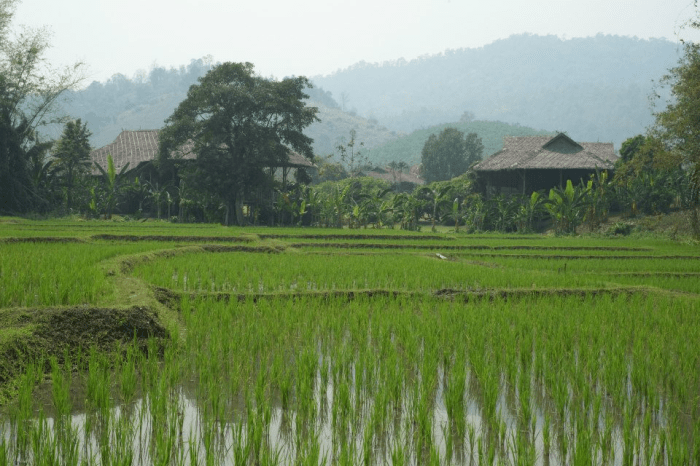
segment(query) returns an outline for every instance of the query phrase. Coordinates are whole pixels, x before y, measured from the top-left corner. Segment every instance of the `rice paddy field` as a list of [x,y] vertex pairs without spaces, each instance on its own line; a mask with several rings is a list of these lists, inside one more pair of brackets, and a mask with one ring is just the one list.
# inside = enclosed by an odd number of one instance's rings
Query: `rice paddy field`
[[554,237],[405,232],[388,230],[226,228],[214,225],[177,225],[162,223],[0,220],[0,464],[244,465],[700,465],[700,248],[697,243],[648,238]]

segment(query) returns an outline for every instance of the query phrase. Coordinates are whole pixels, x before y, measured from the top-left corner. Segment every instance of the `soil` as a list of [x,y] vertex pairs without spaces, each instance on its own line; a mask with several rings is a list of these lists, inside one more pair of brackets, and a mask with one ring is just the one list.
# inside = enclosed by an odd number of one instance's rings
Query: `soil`
[[554,250],[575,251],[625,251],[636,252],[651,251],[651,248],[616,247],[591,246],[568,246],[564,247],[544,246],[529,246],[525,245],[513,246],[462,245],[449,245],[435,244],[431,245],[417,244],[395,244],[373,243],[292,243],[289,247],[300,248],[326,248],[349,249],[388,249],[433,250],[439,249],[446,250],[497,250],[501,251],[514,250],[535,250],[550,251]]
[[452,299],[458,299],[464,302],[468,302],[475,299],[481,300],[486,299],[491,301],[497,299],[506,300],[515,298],[532,297],[567,296],[577,296],[582,298],[606,294],[619,295],[623,294],[628,295],[637,294],[644,291],[637,287],[631,287],[629,288],[611,288],[589,289],[513,289],[509,290],[503,289],[497,290],[469,291],[449,289],[442,289],[435,292],[435,296]]
[[288,238],[307,239],[345,240],[346,239],[351,240],[382,239],[394,241],[398,239],[406,239],[422,241],[423,240],[432,240],[451,241],[455,238],[434,235],[397,237],[396,235],[380,234],[370,234],[366,235],[352,234],[342,234],[314,235],[310,234],[306,235],[290,235],[268,234],[260,234],[257,236],[261,239],[284,239]]
[[90,236],[95,240],[120,241],[127,241],[132,242],[147,241],[170,242],[194,242],[198,243],[209,242],[253,242],[254,238],[244,237],[216,236],[187,236],[165,235],[119,235],[102,234]]
[[198,293],[183,293],[160,287],[153,287],[154,293],[160,303],[177,312],[181,311],[180,306],[181,298],[186,295],[192,300],[203,297],[224,302],[235,301],[242,302],[248,300],[255,302],[266,299],[295,299],[303,297],[311,297],[323,299],[336,298],[344,298],[348,300],[353,300],[362,297],[405,297],[432,296],[466,302],[485,299],[491,301],[498,299],[504,300],[531,297],[570,296],[586,297],[611,294],[616,295],[630,295],[646,292],[644,287],[629,287],[586,289],[501,289],[479,290],[459,290],[447,288],[438,290],[432,293],[427,293],[381,289],[324,291],[309,291],[274,293],[212,293],[208,292]]
[[233,301],[243,302],[249,300],[255,302],[266,299],[294,299],[302,297],[329,298],[338,298],[342,297],[352,300],[361,297],[373,297],[384,296],[382,297],[417,296],[425,293],[415,292],[406,292],[393,290],[379,289],[357,290],[315,291],[286,292],[278,293],[227,293],[223,292],[213,293],[209,292],[197,293],[187,293],[177,292],[170,289],[159,287],[153,287],[153,291],[156,298],[160,303],[173,310],[180,312],[181,310],[180,306],[181,298],[186,295],[192,300],[204,297],[218,301],[228,302]]
[[50,371],[48,357],[55,356],[61,362],[64,358],[64,354],[74,355],[80,347],[85,350],[94,346],[101,351],[115,351],[122,345],[136,340],[145,350],[146,340],[150,337],[165,339],[169,338],[169,333],[160,322],[157,313],[150,308],[137,306],[126,308],[99,308],[80,306],[81,307],[4,309],[0,313],[0,321],[3,331],[0,347],[0,402],[10,397],[14,389],[13,383],[27,364],[40,358],[46,362],[45,372]]
[[0,239],[0,242],[9,243],[83,243],[86,241],[80,238],[70,237],[8,237]]

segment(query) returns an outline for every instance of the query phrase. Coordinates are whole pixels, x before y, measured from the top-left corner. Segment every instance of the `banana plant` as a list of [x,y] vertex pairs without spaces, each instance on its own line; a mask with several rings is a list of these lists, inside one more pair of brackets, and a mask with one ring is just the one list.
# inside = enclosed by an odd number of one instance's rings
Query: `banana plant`
[[586,203],[587,207],[583,221],[587,222],[592,228],[598,227],[603,222],[607,220],[610,201],[610,194],[612,187],[609,181],[607,171],[596,171],[596,175],[592,175],[586,186]]
[[153,201],[156,205],[157,215],[157,219],[160,220],[161,218],[161,209],[163,200],[165,200],[168,187],[168,184],[161,187],[158,182],[152,182],[146,181],[145,183],[148,189],[149,196]]
[[393,208],[395,212],[399,212],[399,216],[401,220],[401,229],[412,231],[419,231],[420,227],[418,223],[421,215],[422,202],[418,198],[415,193],[400,193],[393,198]]
[[343,220],[345,216],[347,207],[349,204],[348,199],[354,184],[350,183],[342,189],[337,185],[335,186],[334,191],[331,195],[330,201],[332,210],[333,222],[336,228],[342,228],[343,224]]
[[484,230],[487,211],[487,207],[486,203],[481,195],[476,193],[468,196],[464,199],[463,204],[465,208],[464,218],[465,222],[465,227],[467,227],[469,231],[480,231]]
[[455,226],[455,232],[459,234],[460,228],[460,224],[463,219],[465,219],[467,212],[466,208],[467,206],[466,198],[464,201],[460,201],[459,197],[455,197],[455,198],[452,202],[452,207],[450,212],[444,215],[446,218],[450,219],[454,222]]
[[554,223],[556,234],[565,234],[574,233],[576,228],[580,223],[583,217],[588,188],[573,187],[571,180],[567,180],[567,184],[565,189],[555,188],[551,189],[545,205]]
[[524,233],[531,232],[534,228],[534,221],[546,212],[545,203],[546,199],[541,192],[534,191],[529,198],[525,198],[518,208],[515,214],[515,223],[518,232]]
[[391,211],[390,203],[383,198],[393,189],[390,187],[385,189],[379,189],[375,192],[371,194],[363,196],[364,200],[363,203],[367,218],[369,221],[373,220],[374,228],[378,228],[382,226],[383,221],[383,217],[387,212]]
[[319,216],[322,210],[322,197],[320,193],[307,186],[304,191],[303,204],[303,209],[300,210],[300,216],[302,217],[308,213],[310,216],[310,223],[315,226],[318,222]]
[[452,186],[448,186],[436,187],[425,186],[418,190],[419,195],[427,198],[430,207],[432,224],[431,231],[436,232],[436,223],[440,218],[442,209],[449,204],[452,192]]
[[107,168],[106,170],[95,161],[95,165],[101,173],[105,182],[106,193],[105,206],[105,215],[107,219],[111,219],[113,211],[116,206],[117,200],[125,180],[125,174],[127,171],[129,166],[129,162],[117,173],[112,156],[108,153],[107,162]]
[[515,198],[500,195],[490,201],[493,208],[494,218],[494,225],[496,230],[502,232],[511,231],[514,225],[516,212],[518,208],[517,202],[515,202]]

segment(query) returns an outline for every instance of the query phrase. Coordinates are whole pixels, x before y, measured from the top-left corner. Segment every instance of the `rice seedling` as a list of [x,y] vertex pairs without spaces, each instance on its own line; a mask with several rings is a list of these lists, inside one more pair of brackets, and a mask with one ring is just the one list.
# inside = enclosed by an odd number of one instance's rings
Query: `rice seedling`
[[[395,240],[369,234],[364,238],[303,238],[304,242],[359,244],[363,249],[328,246],[267,254],[256,252],[195,252],[157,258],[136,265],[131,276],[178,292],[179,327],[166,342],[130,343],[109,357],[96,348],[32,363],[18,382],[18,396],[8,413],[9,433],[0,440],[0,460],[71,464],[85,463],[246,464],[695,464],[700,450],[697,398],[698,362],[696,343],[700,338],[699,304],[692,275],[697,267],[696,251],[649,241],[643,244],[594,240],[489,237],[442,239],[407,235]],[[7,256],[16,261],[26,251],[20,242],[1,244],[0,280],[5,306],[92,302],[109,299],[111,282],[99,268],[100,260],[164,247],[152,241],[119,244],[124,238],[62,245],[64,253],[78,257],[69,268],[83,267],[91,273],[66,280],[14,274]],[[485,290],[529,290],[533,292],[460,300],[433,293],[443,289],[475,293]],[[224,236],[216,227],[179,229],[163,226],[141,234]],[[34,396],[46,368],[50,368],[49,404],[43,406]],[[646,285],[644,292],[600,293],[596,291],[631,285]],[[126,229],[99,227],[84,236],[130,234]],[[279,229],[275,241],[297,243],[299,234]],[[588,289],[580,294],[537,293],[543,289]],[[441,260],[431,251],[447,244],[464,248],[449,250]],[[54,243],[37,243],[41,251],[61,257]],[[18,297],[16,279],[37,297]],[[407,248],[372,249],[373,244],[393,242]],[[660,288],[684,290],[685,294],[655,292]],[[369,289],[373,293],[323,293]],[[68,413],[84,403],[86,412]],[[71,374],[73,365],[85,375]]]

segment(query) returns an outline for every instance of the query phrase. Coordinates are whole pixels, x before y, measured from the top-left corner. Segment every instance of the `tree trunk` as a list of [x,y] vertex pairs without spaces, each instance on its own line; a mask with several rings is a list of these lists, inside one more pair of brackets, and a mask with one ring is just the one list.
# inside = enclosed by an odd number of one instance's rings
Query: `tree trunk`
[[235,209],[236,221],[239,226],[245,226],[245,219],[243,213],[243,194],[241,189],[236,197],[235,202]]

